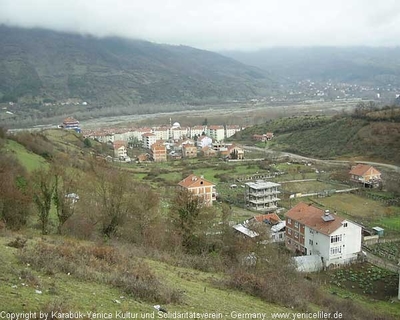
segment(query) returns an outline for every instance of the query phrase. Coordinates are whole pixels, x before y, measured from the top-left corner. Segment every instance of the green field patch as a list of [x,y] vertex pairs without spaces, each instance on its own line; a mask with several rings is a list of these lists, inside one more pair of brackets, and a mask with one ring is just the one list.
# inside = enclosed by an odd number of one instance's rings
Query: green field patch
[[285,183],[281,185],[281,189],[286,192],[289,193],[301,193],[306,194],[311,193],[322,192],[328,190],[337,190],[349,188],[349,186],[340,184],[334,184],[326,182],[316,181],[306,181],[304,182],[295,182]]
[[18,143],[12,140],[7,140],[7,142],[4,148],[5,148],[6,152],[7,152],[15,156],[18,160],[28,171],[32,171],[41,167],[42,166],[47,166],[47,162],[40,156],[32,152],[28,151],[25,147]]

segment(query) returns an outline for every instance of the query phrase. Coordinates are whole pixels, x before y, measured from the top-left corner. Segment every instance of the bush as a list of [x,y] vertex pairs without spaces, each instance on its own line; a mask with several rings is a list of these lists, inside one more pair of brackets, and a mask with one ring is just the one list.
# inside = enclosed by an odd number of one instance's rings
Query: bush
[[176,290],[170,288],[162,284],[146,263],[139,259],[134,259],[123,253],[115,247],[100,245],[81,245],[76,242],[68,241],[57,244],[52,244],[41,241],[34,246],[25,248],[21,252],[19,256],[20,260],[24,263],[30,263],[32,267],[50,274],[55,274],[59,272],[68,273],[75,277],[83,280],[87,280],[114,285],[129,294],[137,298],[149,301],[161,303],[175,303],[181,301],[181,294]]

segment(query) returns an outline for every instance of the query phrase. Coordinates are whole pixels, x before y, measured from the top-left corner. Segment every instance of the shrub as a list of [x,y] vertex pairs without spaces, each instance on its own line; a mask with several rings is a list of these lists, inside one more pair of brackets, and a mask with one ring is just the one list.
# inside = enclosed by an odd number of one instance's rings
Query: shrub
[[84,280],[89,280],[113,285],[119,288],[128,294],[140,299],[162,303],[173,303],[180,302],[182,296],[179,292],[164,285],[151,270],[147,263],[139,259],[134,259],[127,254],[122,252],[115,247],[100,245],[83,245],[70,241],[66,241],[59,244],[52,244],[41,241],[34,246],[25,248],[21,252],[19,256],[20,260],[25,263],[29,263],[35,268],[43,271],[49,274],[55,274],[59,272],[68,273],[75,277]]

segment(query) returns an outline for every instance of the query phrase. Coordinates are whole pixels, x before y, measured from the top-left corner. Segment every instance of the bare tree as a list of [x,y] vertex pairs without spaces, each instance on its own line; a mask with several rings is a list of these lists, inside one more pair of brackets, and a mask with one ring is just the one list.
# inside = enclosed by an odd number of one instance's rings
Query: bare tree
[[42,234],[44,235],[48,233],[49,216],[52,202],[52,198],[55,186],[53,176],[48,169],[42,168],[32,171],[32,185],[33,199],[36,206],[38,210],[38,215],[41,226]]
[[53,160],[51,167],[51,172],[54,177],[54,190],[53,199],[56,209],[57,219],[58,217],[57,233],[61,235],[62,227],[69,218],[74,214],[76,203],[78,199],[78,195],[76,194],[77,182],[79,178],[77,172],[73,172],[71,167],[68,164],[68,159],[64,157],[58,157]]

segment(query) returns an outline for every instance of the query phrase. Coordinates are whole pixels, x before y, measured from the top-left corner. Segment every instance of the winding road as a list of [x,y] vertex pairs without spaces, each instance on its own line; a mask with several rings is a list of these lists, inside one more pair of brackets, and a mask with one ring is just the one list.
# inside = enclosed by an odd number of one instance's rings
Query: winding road
[[265,154],[274,155],[280,158],[288,157],[293,160],[300,160],[311,161],[317,163],[322,163],[341,164],[345,165],[353,162],[362,163],[384,168],[389,169],[396,172],[400,172],[400,166],[398,166],[391,164],[375,162],[367,161],[360,161],[338,160],[326,160],[307,157],[291,153],[271,150],[272,149],[263,148],[252,146],[243,146],[243,150],[252,151],[265,152]]

